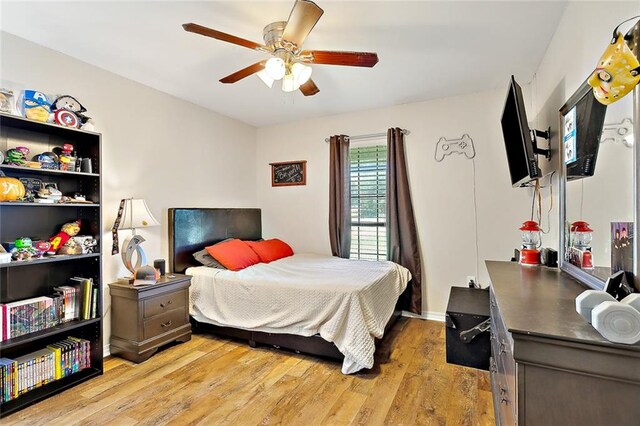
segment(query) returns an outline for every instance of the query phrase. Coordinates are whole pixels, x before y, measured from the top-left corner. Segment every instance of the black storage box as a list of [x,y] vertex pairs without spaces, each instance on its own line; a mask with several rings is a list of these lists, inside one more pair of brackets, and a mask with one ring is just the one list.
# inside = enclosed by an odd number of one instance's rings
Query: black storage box
[[489,291],[487,290],[458,287],[452,287],[446,313],[446,361],[450,363],[489,371],[489,360],[491,355],[490,334],[489,330],[477,334],[473,331],[464,335],[464,340],[470,340],[467,344],[459,334],[480,325],[486,326],[490,325],[484,322],[490,319]]

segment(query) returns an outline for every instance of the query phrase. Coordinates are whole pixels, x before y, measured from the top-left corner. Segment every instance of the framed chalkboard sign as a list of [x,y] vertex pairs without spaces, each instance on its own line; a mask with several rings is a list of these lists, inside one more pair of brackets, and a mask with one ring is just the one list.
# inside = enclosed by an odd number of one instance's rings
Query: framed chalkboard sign
[[272,187],[281,186],[285,186],[306,185],[306,161],[303,160],[299,161],[292,161],[286,162],[270,163],[271,167]]

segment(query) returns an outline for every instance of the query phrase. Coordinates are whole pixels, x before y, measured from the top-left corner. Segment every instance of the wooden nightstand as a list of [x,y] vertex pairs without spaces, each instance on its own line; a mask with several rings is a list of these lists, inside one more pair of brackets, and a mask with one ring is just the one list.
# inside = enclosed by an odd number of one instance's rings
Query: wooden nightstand
[[158,283],[152,285],[135,287],[131,285],[122,283],[109,283],[111,298],[111,328],[110,353],[137,363],[145,361],[155,353],[159,347],[174,341],[185,342],[191,340],[191,325],[189,321],[188,302],[189,296],[190,276],[178,274],[173,274],[166,276],[162,276]]

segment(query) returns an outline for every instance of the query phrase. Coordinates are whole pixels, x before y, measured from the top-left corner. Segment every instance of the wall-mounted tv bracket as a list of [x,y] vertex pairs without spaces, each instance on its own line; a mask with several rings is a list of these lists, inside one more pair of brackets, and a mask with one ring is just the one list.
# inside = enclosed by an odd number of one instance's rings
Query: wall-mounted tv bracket
[[551,131],[550,127],[545,131],[534,129],[530,129],[531,133],[534,150],[534,154],[544,155],[547,160],[551,160],[551,149],[542,149],[538,147],[537,142],[537,137],[543,138],[549,142],[551,138]]

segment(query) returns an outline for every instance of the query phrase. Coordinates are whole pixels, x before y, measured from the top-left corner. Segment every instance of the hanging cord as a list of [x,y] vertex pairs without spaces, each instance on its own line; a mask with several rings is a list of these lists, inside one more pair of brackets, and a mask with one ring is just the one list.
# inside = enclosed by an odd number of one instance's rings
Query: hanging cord
[[[551,228],[551,212],[554,206],[553,197],[553,176],[554,176],[556,172],[554,170],[550,175],[549,180],[549,184],[550,192],[549,190],[550,202],[550,206],[548,210],[547,211],[547,230],[542,229],[542,224],[540,225],[542,234],[547,234],[550,232]],[[541,217],[539,214],[540,224],[541,222]],[[540,194],[537,195],[540,196]]]
[[[478,263],[479,261],[479,248],[478,225],[478,221],[476,189],[476,175],[475,158],[472,158],[473,182],[473,199],[474,209],[475,231],[475,249],[476,253],[475,262],[475,278],[479,281],[479,275],[478,277],[479,269]],[[479,282],[475,283],[479,286]]]

